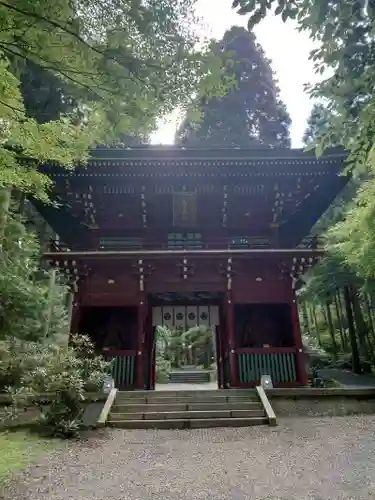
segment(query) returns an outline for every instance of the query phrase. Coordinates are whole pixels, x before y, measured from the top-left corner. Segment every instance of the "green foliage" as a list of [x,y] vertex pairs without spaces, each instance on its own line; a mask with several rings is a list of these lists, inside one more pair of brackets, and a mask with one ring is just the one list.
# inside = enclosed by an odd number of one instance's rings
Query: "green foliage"
[[212,361],[213,350],[212,335],[212,330],[208,327],[200,326],[196,326],[191,328],[182,334],[182,340],[183,344],[188,345],[193,352],[196,360],[199,364],[203,364],[204,368],[209,368]]
[[197,119],[188,115],[183,122],[176,135],[176,142],[184,146],[225,147],[252,147],[257,145],[272,146],[290,146],[289,134],[290,118],[284,105],[280,100],[279,93],[270,64],[253,34],[240,27],[233,27],[224,34],[223,39],[217,43],[214,49],[222,59],[225,73],[231,85],[227,93],[221,97],[204,96],[197,100],[201,114]]
[[[194,16],[194,0],[150,0],[146,2],[127,0],[110,0],[104,3],[98,0],[57,0],[53,2],[17,0],[0,2],[0,145],[0,186],[12,186],[46,200],[51,183],[37,168],[38,164],[53,160],[71,168],[77,160],[85,160],[88,148],[96,143],[111,142],[125,134],[147,134],[156,126],[156,120],[177,108],[183,110],[191,104],[192,96],[212,91],[220,94],[223,90],[219,61],[204,42],[197,50],[197,33],[198,21]],[[21,161],[25,157],[31,158],[30,162]]]
[[49,274],[39,270],[40,249],[33,233],[26,231],[22,220],[18,216],[10,214],[7,220],[0,262],[0,340],[10,336],[29,341],[35,341],[44,336],[44,327],[47,315],[47,311],[51,309],[50,326],[50,334],[54,337],[66,335],[67,327],[67,315],[64,303],[66,288],[63,284],[55,284],[53,295],[49,294],[49,288],[48,284]]
[[329,365],[332,361],[329,355],[326,350],[322,348],[311,338],[307,336],[304,336],[303,341],[304,350],[308,357],[310,369],[320,369],[325,367]]
[[374,258],[375,254],[375,203],[374,201],[375,189],[374,179],[370,179],[362,184],[354,203],[349,206],[344,219],[331,228],[330,234],[334,249],[339,252],[346,265],[350,267],[357,275],[367,280],[373,278],[375,270]]
[[[319,140],[320,137],[324,136],[328,129],[329,125],[333,118],[330,110],[323,104],[319,103],[315,103],[312,109],[303,138],[303,141],[306,146],[310,146],[316,144]],[[340,138],[333,141],[332,146],[339,145],[341,144]]]
[[[48,280],[48,273],[43,273],[39,268],[40,249],[33,234],[26,231],[19,217],[9,214],[4,234],[2,251],[0,255],[0,392],[10,391],[13,397],[12,412],[22,411],[26,401],[41,393],[52,393],[52,401],[47,411],[40,415],[41,423],[51,434],[70,436],[80,428],[85,392],[96,392],[100,390],[110,365],[96,355],[89,339],[84,337],[73,338],[68,346],[67,312],[65,305],[66,287],[57,283],[51,295]],[[48,338],[44,327],[48,316],[49,321]]]
[[46,410],[41,412],[39,417],[41,426],[50,434],[55,436],[70,437],[76,433],[82,425],[83,405],[87,389],[96,392],[100,391],[110,365],[100,357],[94,355],[94,349],[88,338],[80,339],[80,354],[84,346],[85,356],[77,354],[74,348],[74,343],[70,346],[53,343],[25,342],[15,338],[9,338],[1,342],[1,368],[2,382],[6,381],[5,374],[10,371],[14,374],[11,386],[1,388],[9,390],[13,398],[13,407],[14,415],[41,394],[50,394],[52,399]]
[[156,360],[157,372],[160,372],[159,378],[165,381],[169,378],[169,374],[172,366],[178,368],[184,364],[202,364],[208,368],[212,361],[213,352],[212,335],[211,329],[207,327],[192,327],[186,331],[181,328],[177,328],[170,330],[166,327],[158,326],[156,332],[157,336],[156,341]]
[[375,94],[374,90],[375,68],[375,6],[373,1],[365,2],[354,0],[325,1],[295,0],[240,0],[233,2],[233,7],[239,9],[239,13],[249,15],[249,25],[253,26],[273,10],[284,20],[295,19],[300,29],[306,31],[317,46],[310,54],[316,70],[324,79],[316,85],[307,87],[311,97],[319,103],[314,107],[305,136],[305,142],[310,145],[317,144],[317,155],[329,146],[341,144],[348,150],[348,168],[353,174],[353,180],[341,197],[327,213],[317,230],[327,232],[327,257],[307,276],[303,294],[310,300],[323,304],[344,285],[351,285],[346,288],[345,300],[349,334],[354,366],[358,358],[357,341],[360,354],[367,360],[374,360],[374,328],[371,308],[367,306],[366,289],[368,283],[373,281],[375,248],[375,180],[374,176],[375,168]]
[[171,363],[169,359],[170,349],[170,343],[173,333],[167,327],[161,326],[156,326],[156,350],[155,354],[156,362],[156,368],[155,372],[156,382],[161,383],[168,383],[171,369]]
[[167,383],[169,380],[171,369],[171,362],[163,357],[159,355],[156,355],[156,365],[155,374],[156,382],[159,383]]
[[7,223],[0,261],[0,340],[10,335],[25,340],[36,340],[42,337],[44,333],[44,326],[48,309],[52,307],[50,332],[54,337],[66,333],[67,327],[67,318],[63,300],[66,289],[63,285],[57,284],[51,297],[48,293],[48,273],[39,271],[39,260],[40,250],[34,235],[26,231],[22,222],[18,217],[10,216]]
[[346,267],[339,254],[337,253],[330,252],[315,265],[304,277],[304,283],[298,292],[299,297],[303,299],[317,300],[323,303],[326,301],[327,297],[333,295],[336,291],[352,281],[354,278],[353,273]]
[[241,7],[241,14],[250,14],[249,25],[253,26],[274,9],[276,14],[281,16],[283,20],[295,19],[300,29],[305,30],[319,46],[311,52],[311,58],[314,62],[316,71],[322,74],[327,72],[330,76],[314,87],[309,88],[312,98],[322,99],[330,118],[319,141],[320,148],[323,149],[340,139],[340,143],[350,151],[350,160],[358,168],[374,167],[374,123],[375,99],[373,85],[375,73],[375,41],[374,34],[375,20],[373,2],[359,2],[355,0],[332,2],[321,0],[312,2],[308,0],[241,0],[232,4],[236,7]]

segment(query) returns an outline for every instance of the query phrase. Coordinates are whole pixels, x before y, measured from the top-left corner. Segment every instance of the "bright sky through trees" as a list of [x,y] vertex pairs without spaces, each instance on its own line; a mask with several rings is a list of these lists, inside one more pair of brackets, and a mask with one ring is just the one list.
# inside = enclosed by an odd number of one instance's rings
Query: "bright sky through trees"
[[[299,33],[292,22],[288,22],[284,24],[280,18],[268,16],[255,30],[258,42],[262,45],[268,58],[272,60],[272,67],[275,72],[281,90],[280,97],[285,104],[292,119],[291,135],[293,147],[300,147],[307,120],[309,116],[312,104],[308,96],[304,91],[303,87],[305,83],[316,82],[318,77],[314,74],[312,62],[308,59],[309,53],[313,46],[306,33]],[[222,37],[224,32],[233,25],[247,26],[248,16],[240,16],[231,8],[231,0],[198,0],[197,14],[203,18],[207,28],[206,36],[210,35],[218,39]],[[173,143],[176,126],[176,117],[171,117],[168,123],[162,124],[152,138],[152,143]]]

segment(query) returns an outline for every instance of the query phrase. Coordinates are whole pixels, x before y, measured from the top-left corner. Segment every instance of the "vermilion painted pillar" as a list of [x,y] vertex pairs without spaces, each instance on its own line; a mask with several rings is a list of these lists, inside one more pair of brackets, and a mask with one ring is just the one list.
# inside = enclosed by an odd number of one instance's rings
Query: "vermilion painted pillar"
[[217,326],[216,329],[215,333],[216,337],[216,353],[217,375],[217,381],[218,387],[219,389],[224,388],[224,384],[223,363],[222,340],[221,335],[222,337],[222,330],[221,332],[222,322],[220,322],[220,326]]
[[301,332],[298,311],[295,294],[293,290],[292,309],[292,321],[294,334],[295,344],[297,348],[296,359],[296,371],[298,383],[303,386],[308,385],[308,378],[306,358],[303,349],[302,337]]
[[147,311],[145,300],[145,294],[141,292],[138,306],[137,323],[137,335],[136,358],[135,388],[142,389],[144,388],[144,357],[143,352],[145,345],[145,334],[144,330]]
[[231,293],[229,290],[226,295],[227,304],[226,305],[226,320],[228,345],[229,355],[229,370],[230,386],[234,387],[238,385],[237,374],[238,371],[237,366],[237,358],[235,350],[235,329],[234,306]]

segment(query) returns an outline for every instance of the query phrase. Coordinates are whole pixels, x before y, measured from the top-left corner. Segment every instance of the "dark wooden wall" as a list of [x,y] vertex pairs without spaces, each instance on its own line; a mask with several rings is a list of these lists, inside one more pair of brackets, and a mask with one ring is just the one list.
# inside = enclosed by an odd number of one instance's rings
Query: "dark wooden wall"
[[[179,259],[144,261],[145,282],[144,283],[145,293],[182,292],[219,292],[223,293],[227,291],[227,281],[225,269],[227,259],[187,259],[187,278],[184,279],[183,258]],[[255,260],[242,258],[242,260],[233,259],[232,298],[235,303],[291,303],[294,297],[290,279],[286,274],[282,273],[276,262],[268,262],[267,258],[262,258]],[[104,265],[97,265],[81,284],[80,295],[80,305],[85,306],[115,306],[138,305],[140,298],[140,287],[137,266],[133,263],[124,263],[113,261]]]

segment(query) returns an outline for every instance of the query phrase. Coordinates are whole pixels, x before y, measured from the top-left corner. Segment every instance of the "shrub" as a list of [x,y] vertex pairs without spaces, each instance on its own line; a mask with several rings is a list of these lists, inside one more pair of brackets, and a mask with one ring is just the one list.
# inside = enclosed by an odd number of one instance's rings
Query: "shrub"
[[50,273],[40,269],[40,247],[34,233],[26,230],[21,217],[9,212],[0,254],[0,392],[10,392],[13,400],[12,411],[14,415],[39,393],[50,393],[52,401],[46,412],[40,415],[41,420],[48,429],[51,434],[71,435],[80,427],[85,395],[86,391],[95,392],[100,390],[110,365],[95,354],[92,344],[87,337],[75,337],[71,346],[67,346],[68,330],[67,320],[68,316],[65,300],[67,289],[62,278],[58,276],[53,287]]
[[171,363],[167,360],[160,356],[156,356],[156,371],[155,376],[156,378],[156,382],[161,383],[167,383],[169,380],[171,369]]
[[[2,357],[1,364],[3,381],[7,380],[6,373],[12,373],[12,383],[7,389],[11,393],[13,402],[12,408],[14,415],[41,394],[48,394],[51,399],[46,411],[40,413],[39,418],[43,427],[49,434],[67,437],[74,435],[81,426],[82,416],[84,409],[85,394],[88,388],[92,391],[99,391],[110,368],[110,363],[105,362],[103,358],[94,355],[94,349],[88,338],[83,338],[81,342],[81,350],[75,351],[74,346],[61,345],[49,343],[42,344],[20,341],[16,339],[8,339],[2,343],[1,353]],[[83,352],[87,353],[87,357],[83,356]]]

